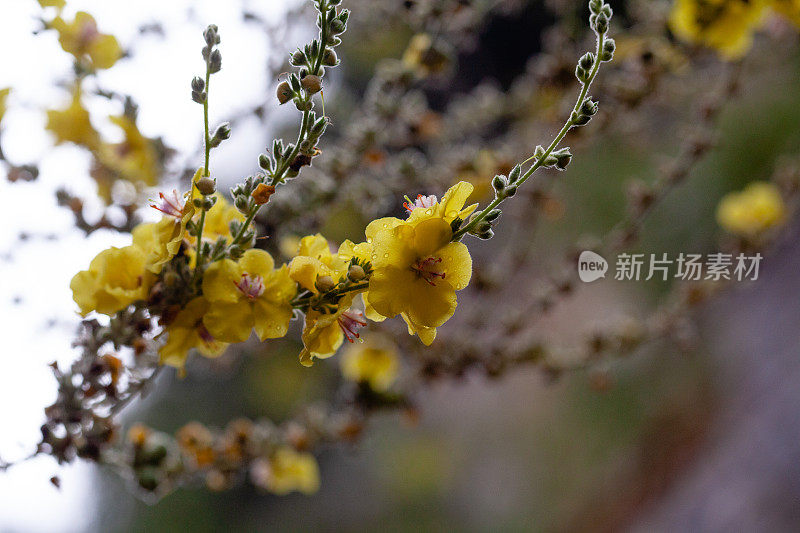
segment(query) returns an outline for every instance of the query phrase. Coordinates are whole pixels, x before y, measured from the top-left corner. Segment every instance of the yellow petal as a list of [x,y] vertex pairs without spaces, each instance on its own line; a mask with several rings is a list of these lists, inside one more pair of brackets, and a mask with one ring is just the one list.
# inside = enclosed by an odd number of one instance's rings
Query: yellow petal
[[467,286],[471,278],[472,268],[472,261],[467,246],[460,242],[451,242],[436,252],[435,255],[442,259],[442,269],[445,274],[445,281],[455,290],[462,290]]
[[242,271],[238,264],[231,260],[226,259],[211,263],[204,274],[202,286],[204,296],[211,302],[237,302],[241,297],[241,293],[236,285],[241,279]]
[[210,302],[209,309],[203,318],[203,323],[211,335],[220,341],[230,343],[242,342],[248,339],[254,324],[254,317],[250,302],[243,301],[238,303],[222,302]]
[[421,258],[433,255],[440,249],[450,242],[452,235],[452,230],[449,224],[442,219],[434,218],[419,222],[414,228],[414,249],[417,253],[417,256]]
[[274,267],[274,260],[268,252],[258,249],[248,249],[243,255],[238,262],[242,272],[246,272],[252,276],[258,275],[265,279],[271,274]]
[[293,309],[289,304],[277,305],[259,297],[253,304],[253,315],[255,330],[261,341],[272,338],[279,338],[285,336],[288,330],[289,323],[293,315]]

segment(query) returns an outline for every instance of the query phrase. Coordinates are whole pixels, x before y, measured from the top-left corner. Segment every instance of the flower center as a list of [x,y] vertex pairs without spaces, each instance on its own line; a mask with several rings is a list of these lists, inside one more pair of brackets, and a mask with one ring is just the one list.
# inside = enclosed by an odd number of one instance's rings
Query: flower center
[[416,208],[427,208],[434,207],[437,203],[438,199],[435,195],[425,196],[419,194],[412,204],[410,201],[405,202],[403,205],[409,214]]
[[337,320],[340,328],[349,342],[354,342],[354,339],[359,338],[358,330],[368,324],[364,319],[362,311],[349,309],[341,314]]
[[265,289],[262,276],[258,275],[252,276],[247,273],[243,273],[239,282],[238,283],[234,282],[236,286],[247,298],[252,300],[262,295]]
[[445,273],[439,270],[438,264],[442,262],[442,258],[433,257],[431,256],[423,259],[419,259],[411,266],[411,270],[431,285],[436,286],[435,282],[437,278],[443,280],[445,279]]
[[166,196],[162,193],[159,193],[159,201],[150,206],[168,216],[178,218],[182,218],[185,203],[181,199],[178,194],[177,190],[173,190],[171,196]]

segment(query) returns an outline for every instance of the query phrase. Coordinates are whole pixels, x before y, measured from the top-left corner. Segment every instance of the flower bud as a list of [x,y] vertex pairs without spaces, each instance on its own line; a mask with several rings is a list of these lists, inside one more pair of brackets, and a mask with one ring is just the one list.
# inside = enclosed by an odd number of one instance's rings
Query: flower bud
[[348,278],[352,281],[356,282],[361,280],[365,278],[366,274],[364,270],[360,265],[356,264],[352,264],[348,270]]
[[295,66],[299,66],[303,65],[306,61],[306,57],[303,51],[297,50],[291,57],[291,64]]
[[279,84],[277,88],[277,98],[280,104],[284,104],[290,100],[294,95],[289,83],[285,81]]
[[496,175],[492,181],[492,185],[495,190],[499,192],[505,189],[508,184],[507,178],[502,175]]
[[315,94],[321,90],[321,80],[318,76],[312,75],[308,75],[301,80],[301,85],[305,90],[311,94]]
[[326,48],[323,54],[322,64],[328,66],[336,66],[338,63],[338,58],[336,52],[330,48]]
[[221,69],[221,54],[219,50],[215,49],[211,54],[209,61],[209,69],[210,73],[218,73]]
[[214,193],[216,189],[216,184],[215,180],[209,177],[202,177],[197,181],[195,185],[198,191],[203,195],[210,195]]
[[317,278],[315,285],[318,291],[322,293],[328,292],[332,290],[336,287],[336,283],[331,276],[326,275]]
[[203,92],[205,88],[205,83],[203,79],[199,76],[195,76],[191,82],[191,87],[192,91],[199,92]]

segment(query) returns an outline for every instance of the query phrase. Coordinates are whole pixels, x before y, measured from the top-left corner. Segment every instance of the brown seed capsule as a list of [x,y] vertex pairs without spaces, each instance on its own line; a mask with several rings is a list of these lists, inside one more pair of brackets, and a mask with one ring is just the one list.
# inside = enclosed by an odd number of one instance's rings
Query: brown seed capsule
[[318,76],[312,75],[308,75],[301,80],[301,86],[307,91],[312,94],[314,94],[320,91],[322,87],[321,84],[321,80]]
[[196,183],[196,187],[202,195],[209,195],[213,194],[216,190],[216,185],[215,180],[208,177],[201,177]]
[[284,81],[278,85],[277,90],[277,98],[281,105],[289,101],[293,96],[293,92],[288,82]]
[[251,194],[251,196],[254,200],[257,205],[262,205],[268,203],[271,196],[275,191],[275,187],[271,185],[267,185],[261,182]]

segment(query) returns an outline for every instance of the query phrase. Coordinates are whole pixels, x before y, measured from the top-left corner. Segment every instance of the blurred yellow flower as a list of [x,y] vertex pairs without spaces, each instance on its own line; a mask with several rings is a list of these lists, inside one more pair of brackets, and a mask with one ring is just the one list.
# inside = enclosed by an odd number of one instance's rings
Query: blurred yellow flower
[[81,271],[72,278],[70,286],[73,292],[73,299],[78,305],[83,316],[93,311],[104,314],[113,315],[136,301],[145,299],[149,293],[154,277],[145,270],[146,262],[145,254],[134,245],[121,248],[113,247],[103,251],[92,260],[88,270]]
[[413,36],[409,44],[402,57],[403,64],[408,68],[414,70],[418,76],[422,77],[441,72],[447,67],[449,60],[447,56],[436,46],[430,35],[421,33]]
[[284,495],[296,490],[306,494],[314,494],[319,488],[320,483],[318,466],[315,457],[309,453],[300,453],[287,446],[281,446],[270,456],[268,460],[260,459],[254,462],[251,473],[254,483],[277,495]]
[[770,0],[771,7],[778,13],[786,18],[797,26],[800,26],[800,0]]
[[46,128],[54,134],[56,139],[56,144],[70,142],[81,145],[93,150],[99,145],[100,138],[98,133],[91,124],[89,112],[83,106],[81,102],[82,93],[79,86],[73,90],[71,104],[62,110],[48,110]]
[[765,0],[675,0],[669,20],[671,30],[684,41],[714,48],[726,59],[737,59],[748,51],[752,43],[753,34],[761,22],[767,4]]
[[472,261],[466,246],[459,242],[451,242],[452,229],[445,218],[427,218],[414,224],[397,220],[393,222],[383,219],[375,220],[367,227],[366,234],[373,246],[372,263],[374,270],[369,282],[368,301],[376,312],[388,318],[400,315],[407,323],[411,334],[418,334],[425,344],[433,343],[437,329],[453,315],[457,304],[456,292],[466,287],[471,277]]
[[345,378],[357,382],[365,382],[374,390],[380,392],[386,391],[397,379],[399,368],[399,359],[396,349],[387,342],[377,342],[369,338],[363,343],[353,344],[343,352],[341,360],[341,370]]
[[178,313],[173,322],[166,327],[164,333],[167,337],[166,342],[159,351],[161,363],[180,369],[184,367],[189,351],[194,348],[204,356],[212,358],[217,357],[225,351],[227,344],[217,341],[208,331],[203,323],[203,316],[207,312],[209,305],[205,298],[197,297],[192,300]]
[[63,49],[81,61],[88,57],[91,67],[97,69],[107,69],[114,65],[123,54],[117,40],[113,35],[103,34],[99,32],[94,18],[86,12],[77,12],[73,21],[68,23],[60,16],[55,17],[48,25],[59,33],[59,41]]
[[7,99],[11,91],[11,88],[4,88],[0,90],[0,121],[1,123],[7,108]]
[[718,223],[727,231],[745,237],[753,237],[766,230],[779,225],[783,223],[786,217],[786,207],[778,189],[774,184],[766,182],[753,182],[740,192],[732,192],[723,197],[718,206],[716,214]]
[[221,237],[228,239],[232,238],[230,232],[230,226],[231,222],[236,221],[243,223],[245,219],[244,215],[234,206],[229,203],[223,195],[218,192],[214,194],[216,202],[212,208],[207,212],[204,225],[203,236],[203,241],[215,242]]
[[252,249],[246,251],[237,263],[227,258],[211,263],[205,273],[202,285],[204,295],[211,305],[203,320],[209,332],[216,338],[224,342],[242,342],[248,338],[253,327],[261,340],[283,337],[286,333],[294,311],[290,302],[296,293],[296,285],[290,278],[286,265],[274,270],[274,261],[267,251]]
[[66,4],[66,0],[38,0],[41,7],[56,7],[60,12],[64,8]]
[[124,140],[120,143],[112,144],[104,143],[100,145],[97,151],[97,156],[100,163],[112,171],[116,177],[130,182],[152,186],[158,183],[161,172],[161,163],[159,153],[153,140],[142,135],[133,119],[125,115],[109,117],[109,120],[124,132]]

